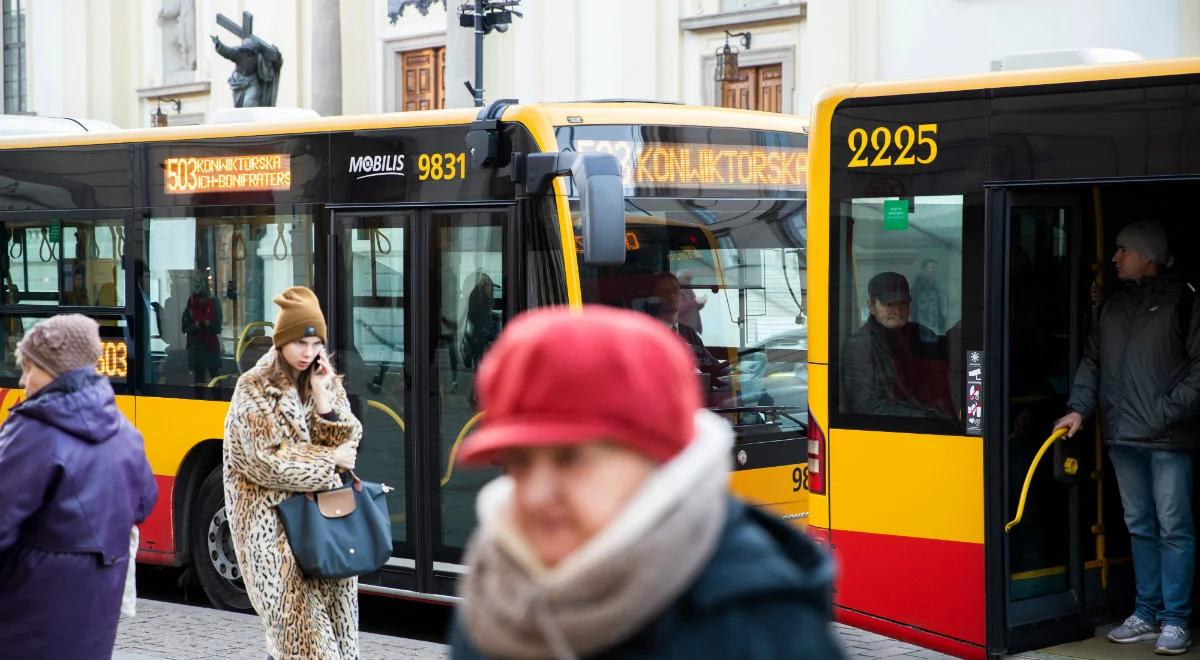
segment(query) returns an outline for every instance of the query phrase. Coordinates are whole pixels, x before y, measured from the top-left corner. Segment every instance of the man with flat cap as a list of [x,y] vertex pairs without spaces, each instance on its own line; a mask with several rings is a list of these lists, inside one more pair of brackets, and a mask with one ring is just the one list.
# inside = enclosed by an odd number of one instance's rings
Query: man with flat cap
[[843,411],[851,413],[899,416],[905,417],[954,419],[954,409],[949,390],[948,367],[943,340],[935,332],[909,320],[911,295],[907,279],[898,272],[882,272],[872,278],[868,285],[870,318],[847,340],[842,353],[842,391]]
[[1185,653],[1190,645],[1189,622],[1195,558],[1195,533],[1192,513],[1193,451],[1199,438],[1191,423],[1200,409],[1200,312],[1192,285],[1162,275],[1171,262],[1167,237],[1159,223],[1146,221],[1128,225],[1119,234],[1112,262],[1123,285],[1104,301],[1084,349],[1067,404],[1068,413],[1055,424],[1073,438],[1090,415],[1098,413],[1101,436],[1108,449],[1124,511],[1124,520],[1131,535],[1132,561],[1137,595],[1133,614],[1106,635],[1114,643],[1154,641],[1157,654],[1172,655]]

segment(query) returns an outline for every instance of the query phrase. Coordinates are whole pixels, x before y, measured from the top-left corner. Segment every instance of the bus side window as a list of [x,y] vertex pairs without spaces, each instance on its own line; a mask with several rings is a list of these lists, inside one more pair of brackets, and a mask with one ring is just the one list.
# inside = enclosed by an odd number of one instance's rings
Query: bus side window
[[841,236],[852,243],[836,253],[850,256],[841,266],[839,329],[840,341],[840,413],[877,418],[904,418],[961,424],[961,397],[955,373],[961,377],[962,197],[917,198],[911,202],[904,223],[885,220],[884,209],[897,201],[873,198],[852,200]]

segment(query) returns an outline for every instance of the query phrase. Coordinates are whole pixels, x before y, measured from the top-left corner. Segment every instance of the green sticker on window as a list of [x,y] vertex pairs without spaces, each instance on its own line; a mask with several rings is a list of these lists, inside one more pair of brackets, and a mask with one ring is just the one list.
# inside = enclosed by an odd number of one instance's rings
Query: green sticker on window
[[908,228],[909,208],[908,200],[904,199],[897,200],[885,200],[883,208],[883,230],[905,230]]
[[61,225],[56,224],[49,226],[48,234],[48,240],[52,243],[56,244],[60,242],[62,229]]

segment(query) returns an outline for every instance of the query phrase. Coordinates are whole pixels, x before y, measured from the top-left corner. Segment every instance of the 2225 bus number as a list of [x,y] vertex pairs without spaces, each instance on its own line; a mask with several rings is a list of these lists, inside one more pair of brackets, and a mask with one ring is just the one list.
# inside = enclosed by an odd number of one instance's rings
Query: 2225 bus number
[[848,145],[853,154],[848,164],[849,168],[862,167],[880,167],[930,164],[936,159],[938,152],[936,137],[938,126],[934,123],[916,125],[901,125],[893,129],[885,126],[878,126],[869,132],[863,128],[855,128],[848,134]]
[[466,175],[465,158],[465,152],[454,153],[449,152],[432,154],[422,153],[418,155],[418,177],[420,181],[431,180],[441,180],[464,179]]

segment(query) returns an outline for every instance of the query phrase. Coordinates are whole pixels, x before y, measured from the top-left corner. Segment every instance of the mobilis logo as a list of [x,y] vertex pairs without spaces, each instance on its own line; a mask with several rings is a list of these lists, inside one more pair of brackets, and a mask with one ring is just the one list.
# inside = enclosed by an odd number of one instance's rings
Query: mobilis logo
[[349,173],[360,174],[356,179],[361,179],[380,176],[404,176],[405,155],[400,154],[396,155],[352,156],[349,162]]

